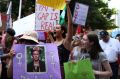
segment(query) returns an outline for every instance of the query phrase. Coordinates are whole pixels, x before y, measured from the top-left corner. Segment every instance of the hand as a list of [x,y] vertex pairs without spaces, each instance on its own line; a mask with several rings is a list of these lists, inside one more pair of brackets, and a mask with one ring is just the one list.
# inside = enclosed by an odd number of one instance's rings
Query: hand
[[66,4],[69,4],[71,0],[66,0]]
[[15,56],[15,51],[14,50],[10,50],[10,52],[8,54],[9,57],[12,58]]
[[95,70],[93,70],[94,74],[97,75],[99,74],[99,72]]
[[76,61],[75,60],[71,60],[72,65],[73,64],[76,64]]

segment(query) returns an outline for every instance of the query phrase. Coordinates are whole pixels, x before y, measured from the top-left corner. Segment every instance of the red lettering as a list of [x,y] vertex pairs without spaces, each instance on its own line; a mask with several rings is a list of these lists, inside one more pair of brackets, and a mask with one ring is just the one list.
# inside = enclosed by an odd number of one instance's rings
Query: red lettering
[[43,6],[42,8],[42,12],[44,9],[47,13],[48,7],[47,6]]
[[40,27],[42,28],[39,30],[53,30],[54,26],[54,22],[46,22],[42,21]]
[[51,13],[51,17],[50,20],[58,20],[58,13]]
[[58,20],[58,13],[55,13],[55,17],[54,20]]
[[75,10],[74,19],[74,23],[76,20],[78,15],[78,11]]
[[79,9],[80,7],[78,3],[76,6],[76,9]]
[[51,17],[50,20],[54,20],[53,17],[54,17],[54,13],[51,13]]
[[46,20],[49,15],[49,13],[42,13],[40,17],[40,20],[43,20],[41,19]]
[[46,11],[47,13],[48,7],[47,6],[39,5],[39,11]]

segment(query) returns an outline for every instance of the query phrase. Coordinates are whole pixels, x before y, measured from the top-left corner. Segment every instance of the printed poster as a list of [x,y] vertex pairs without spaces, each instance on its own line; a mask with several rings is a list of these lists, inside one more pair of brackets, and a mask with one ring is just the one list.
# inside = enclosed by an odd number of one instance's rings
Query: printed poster
[[35,45],[29,45],[21,44],[17,44],[13,47],[16,54],[13,60],[13,79],[61,79],[60,68],[58,53],[57,46],[55,44],[51,44]]

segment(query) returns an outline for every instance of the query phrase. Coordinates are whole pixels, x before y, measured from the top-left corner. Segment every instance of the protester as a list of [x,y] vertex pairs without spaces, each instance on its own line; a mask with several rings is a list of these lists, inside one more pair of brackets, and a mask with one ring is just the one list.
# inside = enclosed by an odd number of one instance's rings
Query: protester
[[[83,58],[83,57],[86,58],[90,58],[91,62],[92,62],[93,70],[95,75],[95,79],[100,79],[104,77],[105,77],[105,79],[108,77],[110,77],[112,75],[112,71],[109,63],[104,52],[103,51],[99,43],[99,40],[97,35],[93,33],[91,33],[91,32],[83,36],[83,39],[82,37],[80,45],[74,48],[72,52],[73,52],[73,60],[79,60]],[[104,70],[101,69],[104,68]]]
[[35,47],[31,50],[32,60],[32,61],[28,63],[27,64],[27,72],[45,72],[46,71],[45,66],[45,62],[41,61],[40,59],[41,49],[39,47]]
[[7,74],[7,68],[10,58],[10,54],[9,53],[13,43],[14,39],[15,32],[14,29],[10,28],[8,28],[4,33],[3,35],[2,33],[1,43],[3,51],[3,55],[0,56],[2,61],[2,68],[1,79],[8,79]]
[[[38,40],[38,36],[36,31],[28,31],[26,32],[19,38],[18,43],[20,44],[33,45],[39,44]],[[13,70],[12,66],[13,68],[13,63],[12,62],[13,56],[12,56],[10,61],[8,67],[7,73],[8,77],[12,79],[13,75],[11,74],[13,74]],[[11,52],[15,52],[13,51],[15,50],[11,51]]]
[[113,72],[113,76],[109,79],[117,79],[118,75],[118,61],[117,63],[118,59],[118,55],[120,50],[120,46],[119,41],[115,39],[110,37],[108,32],[104,30],[100,32],[100,38],[101,36],[100,44],[104,52],[107,56],[107,58],[109,62]]
[[[71,1],[66,1],[67,13],[68,22],[68,26],[63,25],[65,24],[62,25],[58,24],[55,26],[55,31],[54,29],[53,36],[55,37],[52,37],[56,40],[54,42],[58,47],[58,52],[59,58],[61,69],[62,79],[64,79],[64,72],[63,63],[68,61],[70,53],[70,50],[72,38],[73,33],[72,32],[73,29],[71,28],[73,27],[72,22],[72,17],[71,12],[69,6],[69,2]],[[67,31],[66,29],[67,26]]]
[[[0,37],[0,57],[3,53],[3,48],[1,42],[1,35]],[[2,67],[1,56],[0,59],[0,79],[1,77]]]
[[120,43],[120,34],[117,34],[116,37],[116,39],[118,39]]

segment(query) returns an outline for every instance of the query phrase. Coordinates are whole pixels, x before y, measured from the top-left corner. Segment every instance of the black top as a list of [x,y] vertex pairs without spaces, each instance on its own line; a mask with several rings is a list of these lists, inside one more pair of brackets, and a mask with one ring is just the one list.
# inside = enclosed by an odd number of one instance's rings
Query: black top
[[60,64],[60,66],[63,66],[63,63],[68,61],[70,53],[70,51],[69,50],[65,48],[63,44],[62,44],[58,46],[58,52]]
[[46,62],[40,61],[39,62],[40,67],[37,67],[37,70],[35,70],[34,63],[32,62],[28,63],[27,66],[27,72],[46,72],[45,63]]

